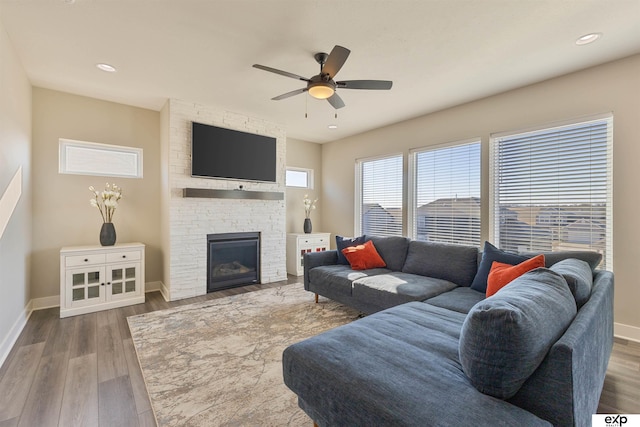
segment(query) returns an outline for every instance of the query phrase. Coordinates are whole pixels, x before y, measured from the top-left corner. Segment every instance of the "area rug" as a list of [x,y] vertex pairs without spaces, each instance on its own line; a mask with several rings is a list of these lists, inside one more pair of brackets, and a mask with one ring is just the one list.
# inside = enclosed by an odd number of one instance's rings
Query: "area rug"
[[315,304],[311,293],[304,290],[301,284],[294,284],[247,293],[130,317],[128,322],[158,426],[293,426],[310,425],[311,421],[297,406],[297,398],[283,383],[281,358],[283,349],[291,344],[356,319],[360,315],[357,311],[328,300]]

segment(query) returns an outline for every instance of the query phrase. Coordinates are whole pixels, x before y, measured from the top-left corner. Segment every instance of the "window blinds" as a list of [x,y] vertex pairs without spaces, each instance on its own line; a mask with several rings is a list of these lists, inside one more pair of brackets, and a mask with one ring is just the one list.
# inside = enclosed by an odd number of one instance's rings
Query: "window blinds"
[[603,254],[602,268],[611,268],[612,254],[612,200],[612,118],[608,117],[600,119],[553,128],[492,138],[492,157],[494,240],[501,249],[513,251],[537,251],[592,250]]
[[358,162],[360,171],[359,226],[361,234],[368,234],[382,236],[402,236],[402,218],[403,214],[402,205],[403,183],[403,155],[394,156],[369,160],[362,160]]
[[413,163],[414,177],[413,230],[414,238],[418,240],[480,246],[481,234],[480,172],[481,158],[481,141],[474,141],[440,148],[416,150],[410,154]]

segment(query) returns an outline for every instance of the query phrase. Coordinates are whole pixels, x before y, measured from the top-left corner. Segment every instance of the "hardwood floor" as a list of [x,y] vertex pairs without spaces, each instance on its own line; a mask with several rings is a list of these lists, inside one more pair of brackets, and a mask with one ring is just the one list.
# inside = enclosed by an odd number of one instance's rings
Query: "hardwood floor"
[[[0,427],[32,426],[109,426],[156,426],[126,319],[128,316],[282,285],[297,282],[291,275],[289,281],[224,290],[198,297],[166,303],[159,292],[148,293],[146,302],[142,304],[61,319],[58,308],[34,311],[0,371]],[[640,344],[616,338],[599,406],[599,412],[614,413],[640,413]]]

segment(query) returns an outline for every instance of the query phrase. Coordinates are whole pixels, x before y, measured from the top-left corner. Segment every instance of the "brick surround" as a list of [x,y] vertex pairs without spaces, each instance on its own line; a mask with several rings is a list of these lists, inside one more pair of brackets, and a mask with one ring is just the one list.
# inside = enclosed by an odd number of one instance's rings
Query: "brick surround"
[[[165,296],[172,300],[206,294],[207,234],[238,232],[261,232],[261,283],[267,283],[286,279],[286,228],[285,221],[286,209],[284,200],[262,200],[187,198],[183,197],[183,188],[238,189],[241,184],[245,190],[285,192],[286,135],[284,130],[274,123],[202,105],[171,99],[163,111],[165,134],[163,145],[163,159],[167,168],[169,192],[165,192],[164,215],[164,233],[168,232],[168,239],[164,238],[165,268]],[[191,121],[274,137],[277,139],[277,183],[252,182],[232,180],[194,178],[190,177],[191,149]]]

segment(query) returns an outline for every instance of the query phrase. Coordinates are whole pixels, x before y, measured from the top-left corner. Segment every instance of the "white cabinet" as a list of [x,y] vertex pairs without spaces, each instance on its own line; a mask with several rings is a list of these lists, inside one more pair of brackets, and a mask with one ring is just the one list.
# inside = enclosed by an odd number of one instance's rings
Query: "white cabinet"
[[66,247],[60,250],[60,318],[145,302],[145,274],[144,269],[145,247],[142,243],[131,243],[105,247],[101,246]]
[[304,275],[304,253],[319,252],[328,250],[330,246],[330,233],[312,233],[308,234],[300,233],[291,233],[287,235],[287,273],[292,275],[299,276]]

